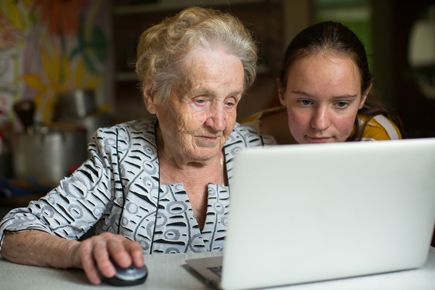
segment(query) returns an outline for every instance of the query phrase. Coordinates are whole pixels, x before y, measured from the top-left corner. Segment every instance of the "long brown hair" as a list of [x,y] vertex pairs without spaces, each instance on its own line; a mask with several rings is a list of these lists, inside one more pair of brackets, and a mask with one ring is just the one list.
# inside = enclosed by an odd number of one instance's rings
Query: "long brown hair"
[[[291,42],[287,48],[279,76],[283,89],[286,89],[288,76],[290,68],[297,60],[313,54],[320,53],[331,52],[340,57],[348,57],[352,59],[356,65],[359,71],[361,79],[361,94],[366,94],[373,82],[373,78],[369,70],[369,66],[366,52],[363,44],[357,36],[347,27],[339,23],[329,21],[316,24],[301,31]],[[387,111],[380,101],[370,94],[368,94],[363,108],[357,112],[367,117],[361,129],[357,116],[354,125],[354,133],[346,141],[360,141],[364,131],[370,119],[377,115],[381,114],[390,119],[392,118],[391,114]]]

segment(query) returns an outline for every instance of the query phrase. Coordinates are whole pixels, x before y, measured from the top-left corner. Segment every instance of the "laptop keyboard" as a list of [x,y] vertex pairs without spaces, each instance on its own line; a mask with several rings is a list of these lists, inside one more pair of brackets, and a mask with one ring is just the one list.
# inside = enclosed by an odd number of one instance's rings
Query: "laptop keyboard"
[[221,277],[222,270],[222,266],[218,266],[216,267],[212,267],[206,268],[211,271],[220,277]]

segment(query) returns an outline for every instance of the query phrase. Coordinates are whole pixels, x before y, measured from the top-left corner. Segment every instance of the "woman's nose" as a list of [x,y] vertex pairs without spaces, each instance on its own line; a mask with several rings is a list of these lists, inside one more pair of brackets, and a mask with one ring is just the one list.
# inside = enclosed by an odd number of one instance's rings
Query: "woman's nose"
[[315,110],[311,120],[311,127],[318,131],[323,131],[329,128],[331,124],[330,119],[330,117],[327,108],[322,108],[320,107]]
[[210,114],[209,118],[205,121],[206,126],[210,127],[211,128],[215,131],[223,131],[226,127],[226,113],[224,109],[223,105],[217,104],[210,109]]

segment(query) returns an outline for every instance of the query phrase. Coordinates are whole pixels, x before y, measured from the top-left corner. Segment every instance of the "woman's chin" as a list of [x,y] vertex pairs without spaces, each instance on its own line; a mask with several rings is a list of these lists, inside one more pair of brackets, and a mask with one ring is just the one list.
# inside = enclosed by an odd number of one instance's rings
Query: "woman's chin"
[[219,156],[220,150],[215,148],[194,148],[196,149],[190,151],[187,155],[188,157],[189,155],[190,162],[206,163],[210,161],[217,156]]

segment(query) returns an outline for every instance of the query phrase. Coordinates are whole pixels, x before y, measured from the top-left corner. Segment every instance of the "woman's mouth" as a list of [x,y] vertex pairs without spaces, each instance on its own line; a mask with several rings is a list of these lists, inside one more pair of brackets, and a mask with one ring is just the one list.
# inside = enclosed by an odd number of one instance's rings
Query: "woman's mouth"
[[217,139],[217,137],[203,136],[200,137],[203,138],[205,140],[209,141],[213,141]]
[[313,143],[325,143],[327,142],[332,138],[328,137],[314,137],[306,136],[308,140],[309,140]]
[[218,143],[219,136],[198,136],[197,139],[198,137],[197,145],[199,145],[201,147],[215,147]]

